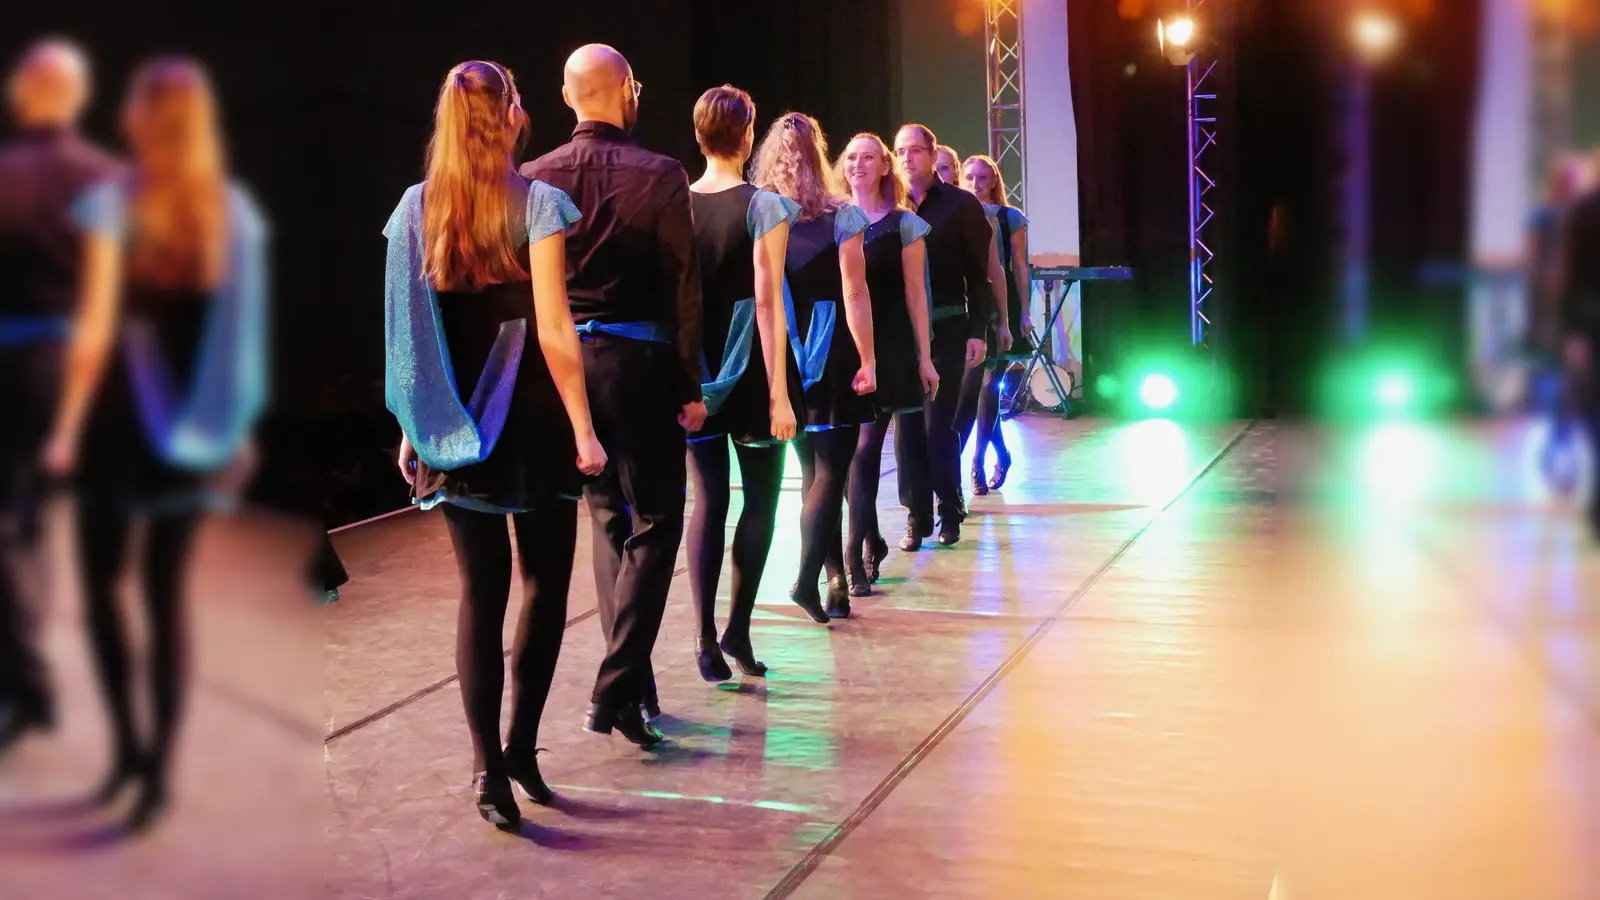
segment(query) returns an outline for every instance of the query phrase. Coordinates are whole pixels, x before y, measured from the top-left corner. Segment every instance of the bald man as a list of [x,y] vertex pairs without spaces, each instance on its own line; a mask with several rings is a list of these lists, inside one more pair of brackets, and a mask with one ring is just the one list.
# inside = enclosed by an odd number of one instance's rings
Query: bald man
[[570,142],[522,168],[522,174],[565,190],[583,214],[566,238],[568,289],[573,316],[583,337],[583,363],[596,432],[611,459],[605,472],[585,490],[594,530],[593,563],[607,653],[598,673],[586,729],[606,735],[616,731],[642,747],[659,742],[663,736],[645,720],[659,713],[650,658],[662,620],[684,524],[686,434],[703,424],[700,286],[687,175],[677,160],[642,149],[632,137],[641,88],[625,58],[609,46],[588,44],[567,59],[562,94],[579,121]]
[[5,437],[0,443],[0,752],[29,731],[53,725],[53,706],[42,664],[33,646],[41,567],[37,558],[39,475],[36,462],[56,401],[63,342],[77,297],[82,238],[68,216],[71,203],[86,186],[116,172],[116,160],[78,137],[75,124],[89,97],[89,71],[83,53],[67,42],[53,40],[37,43],[25,53],[9,76],[6,99],[19,136],[0,149],[0,382],[7,394]]

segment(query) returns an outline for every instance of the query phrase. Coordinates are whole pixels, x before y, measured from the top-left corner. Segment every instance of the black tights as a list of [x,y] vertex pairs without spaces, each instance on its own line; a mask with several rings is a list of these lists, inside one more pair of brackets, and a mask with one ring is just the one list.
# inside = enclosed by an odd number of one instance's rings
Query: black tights
[[972,469],[980,472],[986,464],[988,449],[992,444],[999,460],[1009,459],[1009,454],[999,424],[1000,403],[999,390],[1005,370],[981,366],[965,370],[961,386],[961,398],[957,414],[957,428],[960,435],[960,446],[964,449],[969,437],[976,431]]
[[563,638],[576,540],[577,501],[556,499],[538,511],[513,515],[524,598],[512,655],[513,709],[511,730],[503,752],[500,740],[501,706],[506,667],[502,636],[511,587],[512,551],[505,516],[446,505],[444,514],[458,563],[463,595],[458,617],[456,663],[474,754],[474,772],[486,772],[492,779],[506,776],[505,759],[529,757],[534,753],[541,715],[549,692]]
[[164,786],[182,708],[187,661],[187,638],[182,603],[183,580],[199,519],[193,515],[150,518],[141,562],[143,603],[148,622],[148,661],[151,725],[148,745],[141,748],[134,713],[128,641],[116,589],[127,566],[127,547],[132,517],[120,507],[86,502],[78,507],[76,524],[87,627],[99,681],[108,707],[117,768],[124,769],[142,760],[153,783]]
[[796,585],[802,591],[814,589],[825,563],[830,563],[830,577],[842,559],[841,525],[845,492],[860,430],[860,426],[847,426],[821,431],[803,433],[795,443],[802,469],[803,504],[801,518],[802,543],[800,565]]
[[836,543],[830,543],[825,563],[830,580],[844,575],[844,564],[859,572],[863,564],[863,548],[868,541],[876,545],[884,542],[877,514],[877,503],[881,479],[883,449],[892,415],[886,412],[862,426],[847,482],[848,512],[848,536],[841,551]]
[[[786,451],[783,445],[751,447],[735,443],[742,483],[743,504],[733,538],[729,622],[725,633],[740,645],[748,643],[750,623],[758,589],[773,541]],[[715,608],[730,504],[730,460],[726,435],[689,443],[689,468],[695,490],[695,504],[688,526],[689,573],[699,632],[708,644],[716,644]]]

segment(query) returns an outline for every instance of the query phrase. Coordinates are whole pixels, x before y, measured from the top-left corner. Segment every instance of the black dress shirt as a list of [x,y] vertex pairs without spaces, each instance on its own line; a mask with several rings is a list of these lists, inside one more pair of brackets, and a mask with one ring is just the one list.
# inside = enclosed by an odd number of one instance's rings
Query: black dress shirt
[[994,297],[988,275],[989,249],[993,231],[980,201],[970,192],[936,179],[914,211],[932,227],[925,240],[933,307],[964,306],[967,310],[969,333],[973,338],[984,338],[992,322],[995,310]]
[[69,215],[73,201],[88,185],[119,173],[118,161],[87,143],[66,129],[25,132],[0,150],[0,317],[71,316],[77,305],[82,254],[82,234]]
[[583,122],[575,128],[571,141],[521,168],[522,175],[545,182],[566,192],[583,215],[566,237],[568,293],[574,319],[579,325],[594,319],[606,324],[647,321],[664,323],[673,335],[681,364],[680,379],[673,389],[684,404],[701,400],[702,338],[700,279],[688,178],[682,166],[674,159],[642,149],[628,133],[606,122]]

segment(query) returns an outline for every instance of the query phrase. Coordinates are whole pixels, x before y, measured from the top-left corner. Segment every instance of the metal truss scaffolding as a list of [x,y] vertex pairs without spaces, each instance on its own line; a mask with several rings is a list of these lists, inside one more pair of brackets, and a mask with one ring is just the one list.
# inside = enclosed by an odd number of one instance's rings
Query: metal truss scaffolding
[[996,161],[1012,204],[1020,208],[1024,206],[1026,197],[1025,184],[1026,175],[1023,95],[1023,47],[1021,25],[1022,0],[986,0],[987,112],[989,155]]
[[[1215,288],[1211,270],[1214,254],[1208,244],[1207,228],[1215,214],[1208,201],[1209,194],[1216,188],[1216,180],[1205,170],[1208,162],[1207,152],[1216,145],[1216,110],[1217,94],[1213,83],[1217,62],[1214,52],[1210,54],[1197,53],[1186,66],[1188,141],[1189,236],[1190,251],[1189,270],[1189,298],[1192,345],[1208,346],[1211,327],[1208,302]],[[1192,16],[1205,4],[1206,0],[1189,0],[1188,9]]]

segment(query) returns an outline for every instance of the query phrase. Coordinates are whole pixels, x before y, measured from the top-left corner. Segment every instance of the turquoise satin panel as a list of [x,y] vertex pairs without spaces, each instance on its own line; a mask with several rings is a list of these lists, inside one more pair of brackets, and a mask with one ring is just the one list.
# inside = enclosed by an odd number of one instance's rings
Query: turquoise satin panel
[[800,339],[797,319],[787,283],[785,282],[785,307],[789,338],[801,374],[803,390],[808,390],[822,379],[836,326],[837,303],[827,300],[817,301],[813,306],[809,329],[804,339]]
[[265,407],[267,388],[266,336],[268,328],[266,254],[267,229],[248,193],[235,186],[230,191],[230,269],[209,303],[192,383],[180,393],[163,358],[155,331],[148,323],[131,318],[124,323],[123,348],[131,377],[136,406],[150,442],[164,461],[176,467],[202,471],[220,468],[235,458]]
[[715,378],[708,378],[702,385],[702,392],[708,415],[717,414],[748,367],[757,330],[755,317],[756,303],[754,298],[748,298],[735,303],[722,359]]

